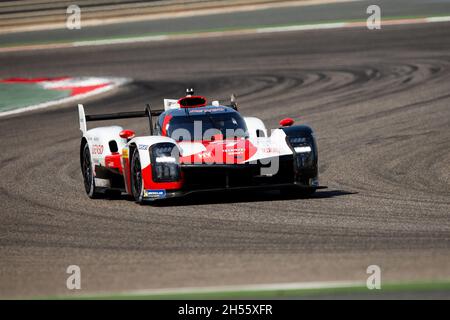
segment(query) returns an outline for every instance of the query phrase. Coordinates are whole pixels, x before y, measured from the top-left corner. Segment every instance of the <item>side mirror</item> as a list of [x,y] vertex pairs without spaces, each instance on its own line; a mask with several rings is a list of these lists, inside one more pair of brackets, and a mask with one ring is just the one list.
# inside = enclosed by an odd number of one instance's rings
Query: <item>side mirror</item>
[[279,122],[280,126],[284,127],[288,127],[293,125],[295,121],[291,118],[286,118],[284,119],[283,119]]
[[135,132],[132,130],[122,130],[119,134],[119,135],[121,138],[129,140],[135,137]]
[[259,137],[265,137],[265,134],[263,130],[261,130],[257,129],[256,132],[256,136]]

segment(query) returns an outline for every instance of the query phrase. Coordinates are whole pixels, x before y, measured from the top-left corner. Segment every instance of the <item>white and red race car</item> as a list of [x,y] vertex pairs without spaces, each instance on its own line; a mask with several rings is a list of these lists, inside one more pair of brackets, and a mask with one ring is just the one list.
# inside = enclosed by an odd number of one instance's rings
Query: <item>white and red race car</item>
[[[80,128],[82,135],[80,150],[80,162],[86,191],[89,197],[96,198],[108,193],[128,193],[139,203],[182,196],[195,192],[260,188],[277,189],[291,193],[312,194],[315,190],[320,188],[318,180],[318,156],[315,138],[311,128],[304,125],[293,125],[294,121],[289,118],[280,121],[280,126],[269,134],[263,122],[256,117],[242,117],[237,110],[237,104],[232,100],[231,105],[222,105],[216,100],[209,105],[204,97],[193,95],[193,90],[188,90],[187,95],[179,100],[164,99],[164,110],[153,110],[148,104],[145,111],[108,114],[86,115],[82,105],[78,105]],[[117,126],[99,127],[87,130],[87,122],[131,118],[148,117],[151,135],[136,137],[134,131]]]

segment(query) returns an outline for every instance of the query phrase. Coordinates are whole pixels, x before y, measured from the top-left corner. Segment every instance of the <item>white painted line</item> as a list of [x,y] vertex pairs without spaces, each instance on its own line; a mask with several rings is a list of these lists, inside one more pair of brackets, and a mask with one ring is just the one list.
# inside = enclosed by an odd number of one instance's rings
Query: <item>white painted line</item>
[[[330,281],[328,282],[310,282],[288,283],[259,284],[255,285],[222,286],[212,287],[195,287],[177,288],[157,289],[125,291],[114,293],[100,293],[99,296],[116,295],[167,295],[190,294],[203,294],[216,293],[239,292],[253,292],[276,291],[303,290],[322,289],[333,289],[355,287],[365,286],[366,282],[354,281]],[[88,295],[89,296],[95,296],[98,294]]]
[[66,103],[73,102],[96,95],[112,90],[130,81],[130,79],[122,78],[108,78],[108,80],[112,82],[110,85],[85,93],[60,99],[38,104],[36,105],[32,105],[27,107],[10,110],[8,111],[0,112],[0,117],[2,117],[17,114],[24,112],[32,111],[46,108],[60,104]]
[[426,21],[431,23],[436,22],[446,22],[450,21],[450,16],[443,16],[441,17],[432,17],[426,18]]
[[156,36],[151,36],[133,37],[129,38],[111,39],[98,40],[84,41],[72,42],[72,46],[76,47],[83,46],[90,46],[107,45],[118,44],[137,43],[142,42],[159,41],[168,40],[170,36],[166,35],[154,35]]
[[324,23],[326,24],[322,24],[300,25],[287,26],[275,27],[268,27],[260,28],[256,29],[256,33],[270,33],[281,32],[298,31],[313,30],[330,29],[341,28],[345,27],[348,23]]

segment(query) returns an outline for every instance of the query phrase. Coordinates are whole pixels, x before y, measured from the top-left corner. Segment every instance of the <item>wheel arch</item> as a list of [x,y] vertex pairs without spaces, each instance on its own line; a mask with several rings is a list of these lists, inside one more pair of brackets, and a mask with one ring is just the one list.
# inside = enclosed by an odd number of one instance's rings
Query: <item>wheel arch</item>
[[246,124],[249,134],[251,138],[263,137],[267,137],[268,135],[267,129],[264,123],[261,119],[254,117],[244,117],[244,120]]
[[131,163],[131,157],[133,153],[136,148],[138,150],[142,167],[143,168],[147,167],[150,163],[150,155],[149,151],[152,146],[159,143],[172,143],[179,147],[177,142],[173,139],[168,137],[160,136],[146,136],[142,137],[137,137],[132,139],[128,144],[129,148],[129,153],[130,161]]

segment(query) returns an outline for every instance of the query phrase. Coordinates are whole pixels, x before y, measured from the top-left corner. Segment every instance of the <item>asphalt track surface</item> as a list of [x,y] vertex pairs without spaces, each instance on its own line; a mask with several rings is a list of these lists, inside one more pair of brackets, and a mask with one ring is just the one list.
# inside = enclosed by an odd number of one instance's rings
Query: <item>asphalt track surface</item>
[[[260,116],[269,128],[276,127],[280,119],[289,116],[314,127],[318,138],[321,183],[330,187],[309,199],[281,197],[277,192],[204,195],[161,206],[139,206],[129,199],[91,200],[85,195],[79,165],[79,134],[76,106],[62,106],[0,119],[0,204],[0,297],[41,296],[72,293],[66,289],[66,266],[76,264],[82,269],[82,293],[193,286],[208,286],[307,281],[347,280],[365,281],[367,265],[376,264],[382,268],[383,282],[450,279],[450,91],[450,23],[384,27],[381,31],[370,31],[365,28],[268,34],[66,49],[0,53],[0,76],[116,76],[133,78],[134,82],[112,94],[83,102],[89,114],[143,109],[145,103],[161,105],[163,97],[179,97],[187,86],[195,86],[197,93],[224,100],[232,91],[238,95],[242,114]],[[146,133],[146,121],[137,119],[120,122],[126,127]]]

